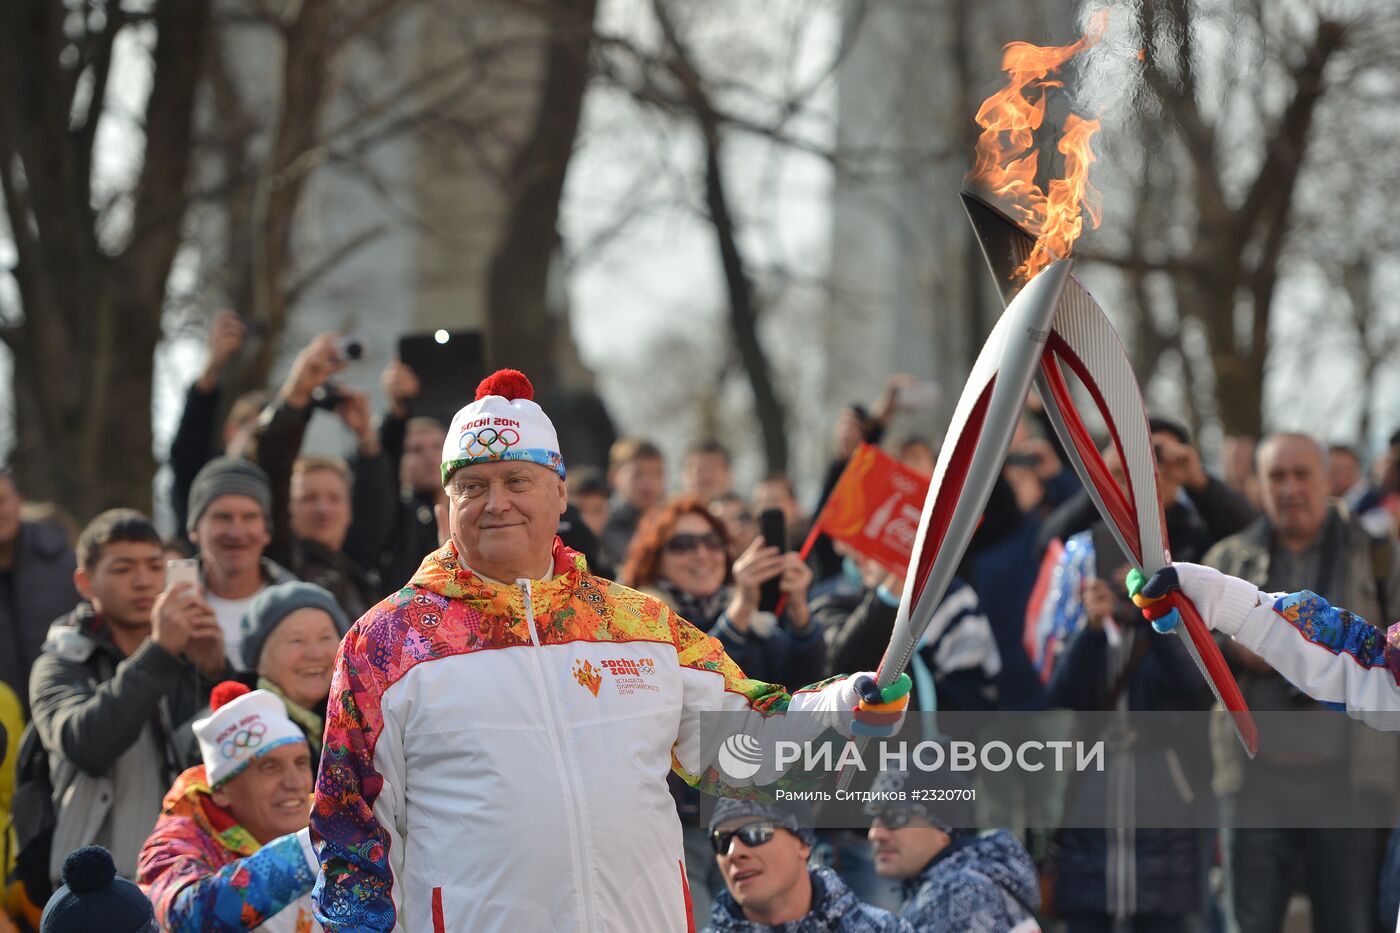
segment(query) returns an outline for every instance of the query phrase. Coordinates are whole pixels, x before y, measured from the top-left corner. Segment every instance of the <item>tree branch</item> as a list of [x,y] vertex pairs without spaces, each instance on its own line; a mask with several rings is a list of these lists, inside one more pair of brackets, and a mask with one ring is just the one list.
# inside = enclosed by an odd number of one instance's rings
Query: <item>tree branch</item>
[[699,127],[705,150],[705,190],[709,219],[714,230],[729,297],[729,317],[736,347],[753,391],[755,408],[762,432],[766,466],[770,472],[786,472],[788,451],[784,408],[777,395],[770,363],[759,339],[757,327],[759,309],[755,301],[752,281],[745,267],[739,246],[736,221],[730,209],[722,162],[720,120],[705,89],[704,83],[670,17],[665,0],[652,0],[652,8],[672,55],[671,72],[683,87],[689,109]]
[[96,130],[105,107],[105,97],[111,68],[113,48],[116,36],[129,20],[119,4],[109,4],[103,29],[95,41],[95,52],[91,55],[92,83],[91,95],[83,120],[75,128],[80,171],[83,178],[91,179],[92,152]]
[[1308,143],[1308,135],[1316,110],[1326,91],[1324,72],[1329,60],[1345,44],[1347,33],[1344,24],[1323,20],[1318,23],[1316,39],[1293,74],[1295,93],[1282,114],[1275,132],[1265,146],[1266,155],[1238,215],[1241,231],[1251,232],[1265,213],[1276,214],[1276,209],[1270,210],[1267,204],[1272,200],[1291,204],[1294,185],[1300,172]]
[[303,271],[289,284],[284,289],[286,304],[288,308],[294,307],[305,292],[355,253],[370,243],[384,235],[387,229],[385,224],[374,224],[343,240]]

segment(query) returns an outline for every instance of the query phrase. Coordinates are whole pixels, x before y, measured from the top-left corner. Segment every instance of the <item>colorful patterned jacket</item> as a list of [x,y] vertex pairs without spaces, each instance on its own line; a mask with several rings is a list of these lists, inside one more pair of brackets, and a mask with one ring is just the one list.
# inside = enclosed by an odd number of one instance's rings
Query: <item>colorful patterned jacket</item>
[[173,933],[256,930],[278,933],[308,933],[319,929],[312,916],[309,894],[316,877],[315,859],[307,831],[284,836],[262,846],[224,810],[214,804],[202,764],[182,773],[164,799],[162,815],[140,854],[137,881],[153,903],[161,930]]
[[727,890],[720,893],[714,903],[706,933],[818,933],[914,933],[914,928],[905,920],[886,911],[859,901],[834,871],[823,867],[809,868],[812,885],[812,907],[802,919],[775,926],[755,923],[746,919],[740,907]]
[[[679,931],[688,929],[690,910],[680,826],[665,778],[671,768],[692,784],[711,786],[720,779],[712,765],[723,737],[741,731],[762,739],[809,737],[848,718],[855,692],[843,681],[791,695],[779,687],[747,679],[719,645],[652,597],[588,573],[582,557],[555,540],[552,579],[501,584],[482,579],[461,563],[451,542],[427,557],[408,587],[385,600],[352,627],[337,655],[312,827],[323,869],[312,899],[326,929],[366,931]],[[778,776],[760,771],[747,783],[763,783]],[[814,711],[810,716],[777,716],[784,711]]]

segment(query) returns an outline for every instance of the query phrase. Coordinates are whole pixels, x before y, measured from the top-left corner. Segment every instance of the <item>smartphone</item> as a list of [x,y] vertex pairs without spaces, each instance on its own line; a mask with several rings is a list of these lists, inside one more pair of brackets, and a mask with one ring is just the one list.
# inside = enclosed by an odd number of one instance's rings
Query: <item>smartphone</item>
[[487,374],[485,342],[481,331],[440,329],[436,331],[406,334],[399,338],[397,349],[399,359],[414,372],[420,382],[420,395],[412,402],[413,414],[434,417],[447,425],[464,402],[472,398],[477,385]]
[[897,390],[895,400],[896,406],[904,410],[919,410],[932,407],[938,402],[941,394],[941,389],[939,385],[932,381],[925,380],[901,387]]
[[167,561],[166,588],[169,589],[180,583],[190,583],[197,587],[200,586],[199,572],[199,562],[197,558],[171,560]]
[[[786,536],[786,517],[781,509],[765,509],[758,517],[759,531],[764,540],[765,546],[776,546],[782,552],[786,552],[788,548]],[[777,576],[761,585],[758,608],[762,611],[773,612],[781,599],[780,581]]]

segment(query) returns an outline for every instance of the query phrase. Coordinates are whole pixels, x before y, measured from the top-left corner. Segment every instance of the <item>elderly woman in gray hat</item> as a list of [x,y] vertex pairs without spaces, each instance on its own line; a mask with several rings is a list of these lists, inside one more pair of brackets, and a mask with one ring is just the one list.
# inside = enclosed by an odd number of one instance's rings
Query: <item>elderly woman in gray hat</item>
[[[282,699],[289,717],[305,735],[311,750],[313,773],[318,766],[324,731],[324,721],[334,660],[339,643],[350,623],[328,590],[313,584],[298,581],[268,586],[253,599],[242,621],[241,653],[250,670],[237,678],[251,688],[267,690]],[[183,761],[197,763],[199,754],[189,722],[181,727],[177,742]],[[196,719],[208,714],[206,709]]]

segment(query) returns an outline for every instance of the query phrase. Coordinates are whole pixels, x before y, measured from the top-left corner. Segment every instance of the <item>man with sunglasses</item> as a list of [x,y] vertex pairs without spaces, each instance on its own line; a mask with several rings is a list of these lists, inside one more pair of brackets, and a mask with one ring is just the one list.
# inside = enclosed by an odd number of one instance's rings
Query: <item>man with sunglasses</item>
[[[963,933],[967,931],[1011,931],[1029,933],[1040,929],[1033,916],[1040,905],[1039,877],[1031,858],[1016,836],[1004,828],[980,835],[974,830],[971,800],[955,799],[928,803],[911,801],[867,811],[873,817],[869,834],[877,875],[902,882],[903,905],[899,914],[919,933]],[[924,799],[940,795],[961,798],[970,787],[951,772],[887,771],[878,775],[872,789],[878,793],[899,792]]]
[[706,933],[759,933],[766,930],[780,930],[784,933],[914,933],[911,925],[890,913],[859,901],[834,871],[824,867],[807,865],[815,840],[810,812],[799,804],[769,805],[755,800],[720,799],[710,823],[710,839],[727,889],[715,899]]
[[[327,930],[502,933],[542,931],[684,931],[690,921],[681,827],[664,777],[672,769],[690,784],[715,791],[732,782],[718,753],[731,738],[759,743],[812,738],[826,728],[893,730],[907,705],[908,679],[881,691],[869,677],[841,679],[798,693],[747,678],[720,646],[658,600],[589,572],[585,560],[556,537],[567,497],[557,435],[524,374],[506,369],[481,382],[475,400],[457,413],[445,440],[441,471],[448,505],[449,541],[427,556],[409,584],[361,617],[343,641],[335,663],[312,825],[323,870],[313,895],[318,919]],[[779,776],[755,770],[738,782]]]

